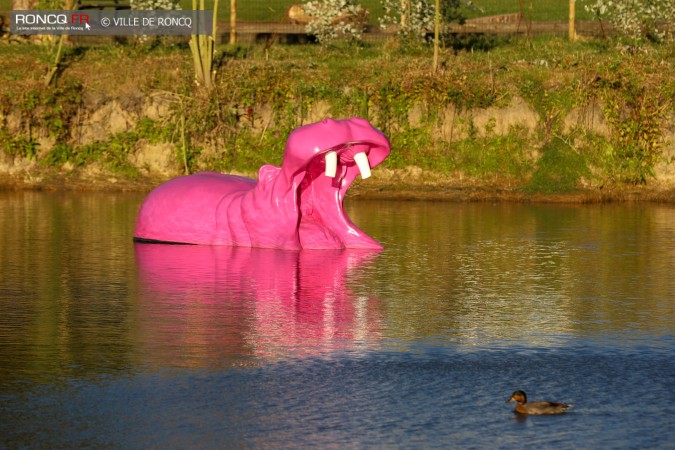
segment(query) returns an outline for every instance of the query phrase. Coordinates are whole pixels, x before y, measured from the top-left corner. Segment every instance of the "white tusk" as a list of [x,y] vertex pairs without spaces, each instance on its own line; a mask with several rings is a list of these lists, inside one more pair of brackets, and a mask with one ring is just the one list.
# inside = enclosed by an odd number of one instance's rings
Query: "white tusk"
[[325,175],[332,178],[336,177],[337,165],[337,153],[334,151],[330,151],[325,154]]
[[354,160],[358,167],[361,174],[362,179],[365,179],[371,176],[371,172],[369,162],[367,156],[364,152],[354,154]]

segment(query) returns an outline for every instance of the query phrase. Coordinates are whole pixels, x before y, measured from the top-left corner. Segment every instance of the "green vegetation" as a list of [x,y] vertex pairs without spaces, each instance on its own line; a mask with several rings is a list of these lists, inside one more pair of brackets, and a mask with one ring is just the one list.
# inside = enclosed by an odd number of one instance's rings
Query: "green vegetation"
[[458,173],[462,173],[473,179],[483,179],[487,182],[497,185],[503,184],[507,185],[511,182],[521,182],[526,179],[532,168],[532,163],[527,153],[531,146],[527,131],[521,128],[515,128],[509,134],[502,136],[492,134],[486,137],[473,136],[460,142],[455,146],[448,146],[446,150],[449,164],[448,169]]
[[[237,15],[240,20],[246,22],[281,22],[286,21],[285,16],[286,12],[291,5],[305,2],[302,0],[256,0],[251,1],[238,2]],[[569,11],[567,2],[561,2],[557,0],[539,0],[535,1],[527,0],[523,2],[525,17],[529,20],[541,21],[546,20],[567,20]],[[467,17],[473,18],[477,17],[521,12],[521,0],[473,0],[478,9],[466,11]],[[382,2],[378,0],[361,0],[359,3],[370,12],[370,22],[378,25],[378,20],[383,14]],[[577,7],[577,19],[590,21],[591,17],[584,9],[580,1]],[[219,17],[223,20],[228,20],[230,11],[230,5],[228,1],[221,5],[222,12]],[[190,9],[192,0],[181,0],[182,9]],[[210,9],[213,3],[206,0],[206,8]]]
[[[439,72],[431,74],[431,48],[401,50],[392,42],[328,46],[221,46],[217,50],[215,83],[210,94],[194,88],[191,54],[184,43],[161,45],[109,45],[65,50],[63,71],[53,86],[43,86],[42,79],[50,64],[42,48],[28,44],[0,45],[0,59],[16,61],[0,74],[0,152],[0,158],[23,158],[55,171],[74,170],[93,164],[125,177],[138,177],[144,170],[131,164],[132,157],[144,142],[166,142],[174,145],[176,166],[187,172],[202,170],[254,173],[264,163],[280,164],[287,135],[297,126],[329,115],[336,118],[356,116],[367,118],[389,136],[394,151],[383,167],[405,171],[412,165],[450,182],[459,179],[472,185],[503,186],[528,192],[557,193],[586,188],[650,183],[665,146],[664,133],[675,113],[675,80],[672,76],[675,47],[646,45],[638,52],[624,51],[602,41],[569,42],[563,38],[530,38],[494,39],[484,51],[461,47],[443,50]],[[79,140],[75,131],[91,114],[114,101],[136,119],[128,129],[98,136],[95,142]],[[164,99],[165,112],[158,117],[144,118],[144,102],[153,95]],[[603,129],[575,119],[595,107],[604,118]],[[525,118],[511,121],[511,116],[520,114]]]
[[[304,2],[301,0],[251,0],[249,1],[239,1],[237,10],[238,20],[245,22],[286,22],[286,12],[291,5]],[[568,20],[568,3],[557,0],[527,0],[523,2],[525,17],[529,20],[541,21],[548,20]],[[474,0],[473,2],[479,9],[466,11],[467,17],[472,18],[477,17],[521,12],[521,0]],[[370,22],[378,25],[378,18],[382,16],[383,10],[380,0],[361,0],[360,4],[370,12]],[[229,22],[230,2],[226,1],[219,5],[218,18],[222,21]],[[576,15],[579,20],[589,20],[593,18],[584,10],[582,1],[577,3]],[[10,0],[0,0],[0,11],[10,11]],[[192,0],[181,0],[181,9],[192,9]],[[205,0],[205,9],[213,9],[214,0]]]
[[541,150],[542,155],[538,160],[532,177],[524,187],[525,191],[531,193],[543,193],[548,194],[575,191],[578,186],[581,178],[591,176],[588,156],[577,151],[570,143],[559,137],[554,137],[551,141],[544,145]]

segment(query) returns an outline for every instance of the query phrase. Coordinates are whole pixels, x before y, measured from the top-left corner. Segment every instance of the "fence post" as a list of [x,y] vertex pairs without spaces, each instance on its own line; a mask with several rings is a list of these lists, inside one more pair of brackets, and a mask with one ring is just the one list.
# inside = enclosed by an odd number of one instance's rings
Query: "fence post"
[[435,0],[435,9],[434,32],[433,57],[432,70],[434,74],[438,71],[439,57],[439,50],[440,42],[439,44],[440,26],[440,18],[441,14],[440,7],[440,0]]
[[408,27],[410,19],[409,15],[411,4],[411,0],[401,0],[401,8],[400,25],[401,29],[404,33],[408,31]]
[[236,44],[236,36],[237,6],[237,0],[231,0],[230,17],[230,31],[229,44]]
[[570,41],[575,41],[576,39],[575,24],[575,0],[569,0],[569,28],[568,32]]

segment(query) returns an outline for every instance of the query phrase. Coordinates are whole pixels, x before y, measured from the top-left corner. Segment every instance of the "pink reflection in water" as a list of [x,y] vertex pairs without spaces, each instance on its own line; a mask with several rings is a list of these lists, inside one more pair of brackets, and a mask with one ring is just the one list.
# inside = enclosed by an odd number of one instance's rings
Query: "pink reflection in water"
[[142,339],[145,357],[162,364],[204,366],[240,363],[243,357],[269,358],[307,356],[332,350],[370,347],[381,338],[382,320],[376,298],[370,295],[357,295],[348,285],[348,281],[358,283],[362,269],[372,262],[379,252],[370,250],[319,250],[289,251],[240,247],[146,244],[134,244],[142,293],[141,315]]

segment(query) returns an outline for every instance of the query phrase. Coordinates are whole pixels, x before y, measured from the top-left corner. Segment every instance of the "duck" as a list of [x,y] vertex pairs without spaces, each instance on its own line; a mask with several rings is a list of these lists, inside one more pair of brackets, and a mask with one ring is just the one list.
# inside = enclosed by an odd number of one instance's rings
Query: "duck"
[[521,390],[516,390],[506,402],[516,402],[514,412],[519,414],[536,415],[545,415],[562,414],[575,405],[572,404],[566,404],[562,403],[545,401],[527,402],[527,396],[525,392]]

